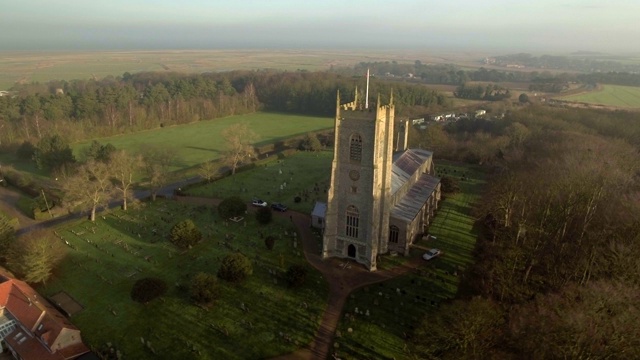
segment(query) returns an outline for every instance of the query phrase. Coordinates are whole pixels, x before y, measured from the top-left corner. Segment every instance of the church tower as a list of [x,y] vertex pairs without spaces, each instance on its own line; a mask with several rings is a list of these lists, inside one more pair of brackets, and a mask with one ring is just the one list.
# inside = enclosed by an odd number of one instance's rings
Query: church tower
[[368,108],[368,102],[365,98],[366,107],[359,103],[356,89],[354,101],[341,105],[339,92],[336,104],[334,154],[325,220],[322,258],[335,257],[352,259],[362,264],[372,271],[376,270],[376,255],[388,252],[389,222],[391,205],[391,181],[394,143],[393,139],[394,115],[393,94],[388,105],[381,105],[379,97],[372,109]]

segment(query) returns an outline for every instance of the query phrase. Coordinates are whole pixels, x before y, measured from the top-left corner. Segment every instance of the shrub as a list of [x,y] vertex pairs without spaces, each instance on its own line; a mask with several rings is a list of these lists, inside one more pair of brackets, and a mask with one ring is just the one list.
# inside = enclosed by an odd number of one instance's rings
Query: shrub
[[448,193],[456,193],[460,191],[460,189],[459,184],[457,179],[449,176],[444,176],[441,178],[442,190],[443,192]]
[[228,218],[242,215],[246,212],[247,208],[246,203],[242,201],[239,197],[235,196],[223,200],[219,205],[218,208],[219,213],[222,218]]
[[271,236],[267,236],[265,239],[265,244],[268,250],[272,250],[274,248],[275,242],[275,237]]
[[190,246],[194,245],[202,239],[202,235],[200,231],[193,222],[192,220],[188,219],[180,222],[173,226],[173,227],[170,231],[170,241],[175,245],[181,248],[187,248]]
[[161,296],[165,294],[167,290],[167,285],[162,279],[149,277],[140,279],[135,282],[131,291],[131,297],[134,301],[145,304],[156,298]]
[[307,271],[306,267],[299,265],[291,265],[288,269],[285,275],[286,280],[290,287],[299,287],[304,284],[307,275]]
[[17,148],[16,153],[17,157],[24,160],[29,160],[33,159],[36,149],[35,145],[34,145],[29,141],[25,141]]
[[272,214],[272,210],[268,207],[262,207],[257,210],[256,215],[256,220],[261,224],[265,225],[271,222],[272,220],[273,215]]
[[228,255],[224,258],[218,271],[217,276],[222,279],[231,282],[241,282],[253,273],[251,262],[246,256],[240,253],[234,253]]
[[300,196],[296,196],[294,199],[295,204],[296,203],[300,203],[302,199],[301,198]]
[[202,272],[199,272],[192,278],[189,290],[190,297],[196,302],[200,304],[209,304],[219,297],[220,291],[217,279],[214,275]]

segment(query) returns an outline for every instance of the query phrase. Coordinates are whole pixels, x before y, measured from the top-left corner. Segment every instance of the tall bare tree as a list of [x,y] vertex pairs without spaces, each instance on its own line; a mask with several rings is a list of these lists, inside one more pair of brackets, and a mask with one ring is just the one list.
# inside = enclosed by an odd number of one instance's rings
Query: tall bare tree
[[21,275],[25,281],[32,283],[46,283],[47,279],[51,276],[53,268],[64,257],[64,250],[60,241],[53,236],[48,230],[40,230],[32,232],[18,240],[11,248],[9,260],[9,267]]
[[247,124],[235,124],[228,127],[222,131],[222,135],[226,143],[227,150],[223,153],[223,161],[230,167],[232,175],[235,174],[237,167],[241,164],[255,156],[255,150],[252,144],[256,142],[259,138],[257,134],[251,130]]
[[144,164],[144,171],[150,188],[152,201],[155,201],[158,192],[161,188],[169,183],[172,179],[170,171],[170,166],[174,163],[177,156],[177,150],[171,147],[156,145],[148,145],[142,149],[141,154]]
[[76,202],[90,211],[89,219],[94,222],[97,208],[101,206],[106,206],[113,196],[113,185],[111,181],[111,172],[109,169],[109,165],[102,162],[92,160],[79,166],[76,172],[62,181],[66,200],[73,203]]
[[132,155],[123,150],[120,150],[111,155],[110,166],[111,172],[116,180],[115,187],[121,194],[123,202],[122,209],[126,211],[127,209],[127,202],[131,195],[130,190],[134,182],[135,174],[140,171],[143,163],[142,156],[138,155]]

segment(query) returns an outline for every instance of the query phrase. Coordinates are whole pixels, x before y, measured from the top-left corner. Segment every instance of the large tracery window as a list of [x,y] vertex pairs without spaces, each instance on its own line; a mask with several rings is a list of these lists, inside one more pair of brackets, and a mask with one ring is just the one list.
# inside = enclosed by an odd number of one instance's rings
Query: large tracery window
[[346,236],[354,238],[358,238],[359,216],[358,210],[355,206],[351,205],[347,208],[346,215]]
[[350,142],[350,160],[354,162],[361,162],[362,156],[362,138],[361,136],[357,134],[353,134],[351,137]]
[[393,225],[391,227],[390,225],[389,236],[389,242],[394,243],[398,243],[399,235],[399,229],[397,226]]

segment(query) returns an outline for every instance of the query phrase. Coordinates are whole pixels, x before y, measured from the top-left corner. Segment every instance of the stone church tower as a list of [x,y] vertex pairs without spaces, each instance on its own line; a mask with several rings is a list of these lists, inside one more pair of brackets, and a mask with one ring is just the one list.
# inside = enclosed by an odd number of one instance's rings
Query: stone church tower
[[352,259],[364,265],[371,271],[376,270],[376,257],[388,251],[389,225],[391,207],[392,169],[394,145],[394,114],[393,95],[388,105],[382,105],[379,98],[371,110],[358,103],[357,88],[354,101],[341,105],[339,92],[336,105],[334,154],[325,220],[322,257],[336,257]]

